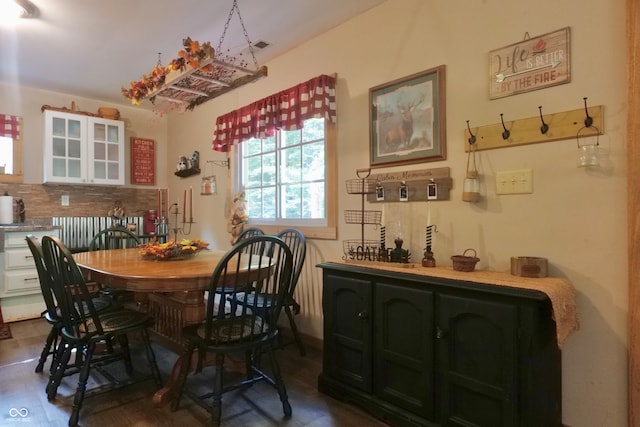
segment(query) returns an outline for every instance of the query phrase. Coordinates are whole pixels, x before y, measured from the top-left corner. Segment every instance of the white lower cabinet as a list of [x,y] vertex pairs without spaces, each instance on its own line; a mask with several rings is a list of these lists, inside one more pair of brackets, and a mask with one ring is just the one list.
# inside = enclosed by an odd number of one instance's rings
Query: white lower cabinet
[[9,322],[35,318],[39,317],[45,307],[41,292],[38,274],[33,257],[25,239],[29,233],[40,239],[46,235],[59,235],[58,230],[27,231],[4,231],[4,251],[0,253],[0,304],[4,321]]

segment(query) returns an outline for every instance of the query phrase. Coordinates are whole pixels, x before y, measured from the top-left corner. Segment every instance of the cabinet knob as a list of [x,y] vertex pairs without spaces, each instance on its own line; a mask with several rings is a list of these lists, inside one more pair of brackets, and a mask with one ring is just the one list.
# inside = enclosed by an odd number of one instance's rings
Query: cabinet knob
[[437,328],[436,326],[436,338],[438,339],[442,339],[446,337],[447,333],[447,332],[438,326]]
[[363,320],[368,318],[368,312],[366,310],[362,310],[364,311],[359,312],[357,316],[358,318]]

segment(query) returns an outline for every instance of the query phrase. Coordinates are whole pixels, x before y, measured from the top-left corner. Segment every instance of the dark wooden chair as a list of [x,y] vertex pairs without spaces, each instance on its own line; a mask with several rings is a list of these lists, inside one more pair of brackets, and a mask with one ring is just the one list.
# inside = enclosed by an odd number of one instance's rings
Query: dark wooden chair
[[[112,227],[102,230],[95,235],[90,242],[89,247],[89,251],[104,250],[131,248],[137,247],[141,242],[140,238],[132,232],[122,227]],[[132,299],[133,292],[109,287],[97,284],[100,287],[102,294],[110,297],[115,300],[122,301],[126,299]]]
[[290,328],[294,338],[294,342],[297,344],[300,355],[304,356],[306,351],[297,327],[294,316],[300,313],[300,305],[295,299],[294,295],[306,257],[306,238],[300,230],[294,229],[287,229],[280,232],[277,236],[281,238],[287,245],[291,251],[293,256],[293,273],[289,289],[283,305],[284,311],[289,321]]
[[[290,417],[292,412],[275,353],[279,333],[276,322],[281,310],[290,284],[293,264],[291,252],[284,241],[275,236],[262,235],[243,240],[226,253],[215,268],[211,279],[205,319],[202,323],[183,327],[182,335],[186,342],[178,377],[178,388],[171,405],[172,410],[177,410],[182,394],[186,394],[211,413],[211,425],[219,427],[221,418],[221,403],[223,394],[236,389],[250,386],[258,381],[265,381],[276,388],[286,417]],[[201,394],[190,388],[187,379],[193,353],[199,351],[199,361],[196,371],[200,371],[204,353],[213,353],[215,360],[212,393]],[[223,372],[225,359],[231,354],[245,354],[246,375],[234,384],[225,384],[226,376]],[[252,292],[269,295],[272,303],[268,306],[258,306],[265,299],[255,298],[253,305],[246,305],[235,310],[225,310],[225,301],[245,292]],[[260,368],[260,361],[264,357],[269,358],[272,378]],[[256,254],[260,247],[272,247],[268,254]],[[240,265],[248,265],[247,271],[241,271]],[[248,284],[253,284],[257,289],[247,290]],[[214,292],[219,288],[224,290],[220,293]]]
[[[56,302],[52,286],[52,277],[46,267],[44,261],[42,247],[39,240],[34,235],[27,235],[26,240],[29,248],[32,254],[37,271],[42,295],[44,300],[46,309],[41,315],[51,326],[50,332],[47,337],[37,365],[35,369],[36,374],[42,372],[48,356],[52,355],[51,367],[55,366],[55,355],[57,350],[62,322],[61,314]],[[93,294],[92,301],[94,306],[98,312],[112,308],[114,305],[110,298]]]
[[[157,386],[161,386],[160,374],[149,338],[147,329],[153,325],[153,320],[149,315],[132,310],[122,309],[112,311],[98,312],[84,278],[69,249],[56,237],[45,235],[42,239],[42,247],[45,264],[51,275],[54,293],[61,315],[60,341],[46,391],[49,400],[55,399],[58,388],[70,365],[69,361],[74,350],[83,356],[69,422],[70,427],[77,425],[86,390],[87,381],[92,367],[102,373],[105,378],[110,379],[114,388],[133,383],[133,378],[128,381],[118,380],[103,369],[106,365],[118,361],[124,361],[125,372],[132,377],[133,370],[129,348],[128,335],[134,333],[142,338],[152,376]],[[113,346],[113,350],[102,353],[95,352],[98,343],[106,343]]]
[[[287,316],[292,334],[302,357],[307,353],[296,325],[294,315],[300,314],[300,306],[293,296],[306,258],[306,239],[301,231],[296,229],[284,229],[276,236],[282,239],[292,252],[293,258],[293,269],[291,281],[283,305],[283,309]],[[238,294],[234,303],[241,305],[247,304],[251,305],[254,303],[253,298],[267,298],[259,305],[270,305],[271,301],[266,296],[254,293]],[[282,345],[290,344],[282,342]]]
[[89,251],[137,247],[141,242],[138,236],[132,232],[122,227],[109,227],[111,228],[104,229],[97,233],[92,239],[89,245]]

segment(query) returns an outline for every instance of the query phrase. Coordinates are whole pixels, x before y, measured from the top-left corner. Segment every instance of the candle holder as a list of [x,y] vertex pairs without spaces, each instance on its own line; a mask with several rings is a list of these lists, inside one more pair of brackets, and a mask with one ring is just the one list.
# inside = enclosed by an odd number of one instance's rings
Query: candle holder
[[[195,222],[191,216],[188,221],[184,215],[183,216],[182,227],[177,226],[180,224],[178,219],[178,215],[182,213],[179,208],[178,204],[174,202],[169,209],[171,211],[175,207],[171,213],[174,217],[174,222],[175,226],[172,230],[174,237],[174,241],[178,241],[178,234],[189,235],[191,234],[191,226]],[[168,224],[164,225],[168,228]]]
[[424,256],[422,260],[422,267],[435,267],[436,263],[435,259],[433,255],[432,246],[432,232],[437,232],[437,227],[434,225],[428,225],[426,228],[426,242]]

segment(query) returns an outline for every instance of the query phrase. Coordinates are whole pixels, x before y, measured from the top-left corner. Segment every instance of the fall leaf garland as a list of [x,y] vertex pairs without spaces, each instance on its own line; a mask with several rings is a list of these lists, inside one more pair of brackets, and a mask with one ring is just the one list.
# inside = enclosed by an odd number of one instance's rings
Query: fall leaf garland
[[[122,87],[121,91],[124,96],[131,100],[133,104],[139,105],[146,96],[164,84],[167,76],[170,72],[178,70],[183,71],[186,69],[187,65],[194,69],[201,69],[200,62],[208,56],[213,54],[213,50],[209,42],[203,43],[201,46],[198,41],[194,41],[188,36],[183,42],[184,50],[178,51],[178,58],[173,59],[167,66],[157,65],[154,68],[149,74],[144,74],[140,81],[131,81],[129,88]],[[210,63],[207,67],[212,67]]]

